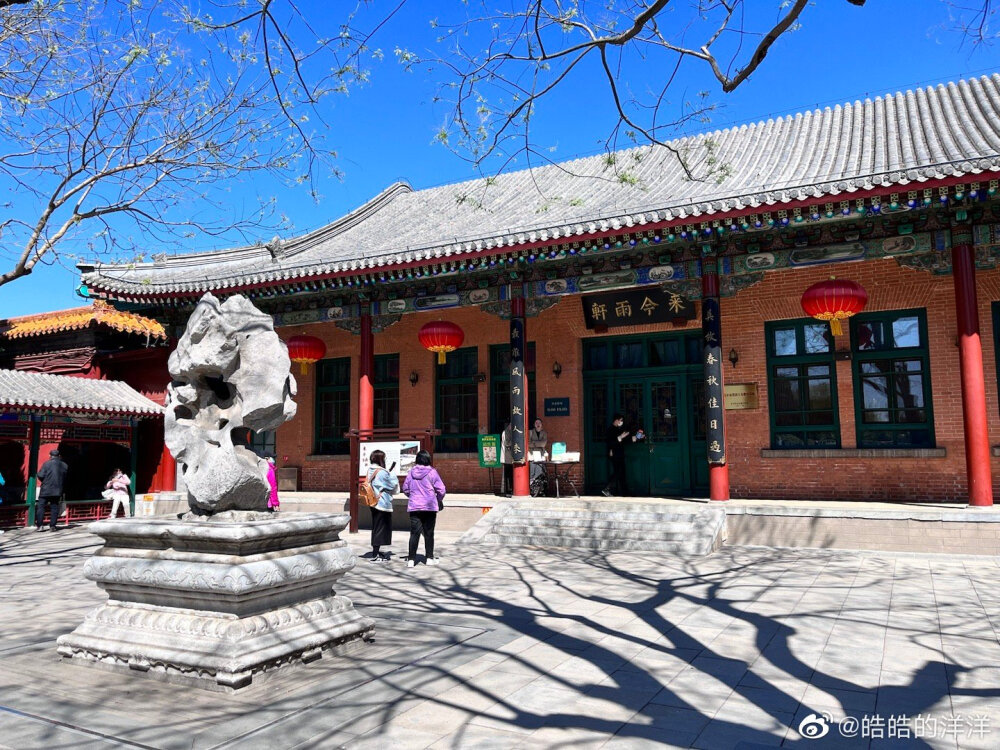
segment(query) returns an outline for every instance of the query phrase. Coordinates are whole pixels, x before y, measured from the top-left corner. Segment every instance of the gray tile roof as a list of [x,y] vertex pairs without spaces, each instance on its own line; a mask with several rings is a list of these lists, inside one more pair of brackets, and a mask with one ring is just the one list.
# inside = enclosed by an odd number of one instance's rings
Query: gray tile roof
[[194,292],[346,272],[410,262],[428,262],[537,241],[585,239],[595,233],[642,228],[646,224],[673,220],[704,221],[723,211],[779,208],[782,203],[814,199],[818,203],[848,199],[858,191],[896,187],[901,191],[924,187],[918,184],[949,177],[971,176],[1000,168],[1000,73],[995,75],[871,99],[679,139],[671,143],[696,175],[705,174],[710,158],[727,168],[725,179],[690,180],[667,147],[641,147],[606,155],[602,155],[501,175],[490,181],[477,180],[417,191],[396,183],[361,208],[314,232],[278,243],[199,254],[171,256],[149,264],[81,266],[83,282],[96,289],[141,296]]
[[121,381],[100,380],[14,370],[0,369],[0,409],[24,411],[31,409],[67,411],[98,412],[116,415],[151,416],[163,414],[163,408]]

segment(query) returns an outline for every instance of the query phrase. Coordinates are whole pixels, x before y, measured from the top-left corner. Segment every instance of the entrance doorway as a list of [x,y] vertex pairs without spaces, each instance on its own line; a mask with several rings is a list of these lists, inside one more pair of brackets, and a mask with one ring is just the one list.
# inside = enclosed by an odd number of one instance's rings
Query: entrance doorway
[[704,387],[700,355],[700,333],[686,332],[682,334],[657,334],[641,337],[625,337],[584,342],[585,436],[585,476],[588,492],[597,493],[606,485],[609,472],[607,431],[614,413],[623,414],[626,428],[633,432],[641,428],[646,434],[646,440],[626,446],[627,492],[634,496],[698,496],[707,494],[708,474],[705,448]]

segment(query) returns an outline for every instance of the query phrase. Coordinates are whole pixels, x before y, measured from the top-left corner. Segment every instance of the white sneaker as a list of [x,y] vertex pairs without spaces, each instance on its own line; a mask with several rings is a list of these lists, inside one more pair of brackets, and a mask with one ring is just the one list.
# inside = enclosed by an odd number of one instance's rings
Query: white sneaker
[[428,565],[430,565],[435,566],[439,564],[439,559],[437,558],[427,558],[426,563]]
[[407,567],[410,568],[415,567],[415,561],[411,559],[407,561]]

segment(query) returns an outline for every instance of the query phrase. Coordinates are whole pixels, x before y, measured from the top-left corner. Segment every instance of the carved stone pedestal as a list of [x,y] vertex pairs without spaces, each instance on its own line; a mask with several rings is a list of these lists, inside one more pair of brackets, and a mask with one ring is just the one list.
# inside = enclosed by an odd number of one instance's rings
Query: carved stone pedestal
[[338,650],[372,636],[376,622],[357,613],[349,600],[334,593],[333,584],[356,564],[356,557],[339,535],[349,521],[349,515],[231,511],[208,518],[175,519],[163,518],[108,520],[92,524],[89,530],[105,539],[105,546],[85,564],[84,574],[109,593],[109,601],[88,614],[83,624],[57,641],[62,656],[104,668],[143,672],[150,677],[230,692],[249,685],[255,676],[296,663],[320,659],[324,649]]

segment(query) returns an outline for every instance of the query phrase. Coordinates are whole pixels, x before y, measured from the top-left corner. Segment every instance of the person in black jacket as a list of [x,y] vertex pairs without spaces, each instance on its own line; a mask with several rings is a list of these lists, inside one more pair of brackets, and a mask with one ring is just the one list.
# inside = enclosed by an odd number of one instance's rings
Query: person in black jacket
[[43,523],[47,504],[50,510],[50,521],[49,528],[56,531],[59,514],[60,499],[63,494],[65,478],[68,471],[68,466],[61,458],[58,450],[51,450],[49,459],[42,465],[37,474],[37,480],[41,485],[35,511],[35,528],[39,531],[43,530]]
[[625,442],[635,442],[645,437],[641,429],[634,433],[625,427],[623,417],[620,413],[614,415],[612,423],[607,432],[606,441],[611,468],[608,484],[602,492],[604,496],[609,497],[613,495],[624,495],[627,489],[625,458]]

